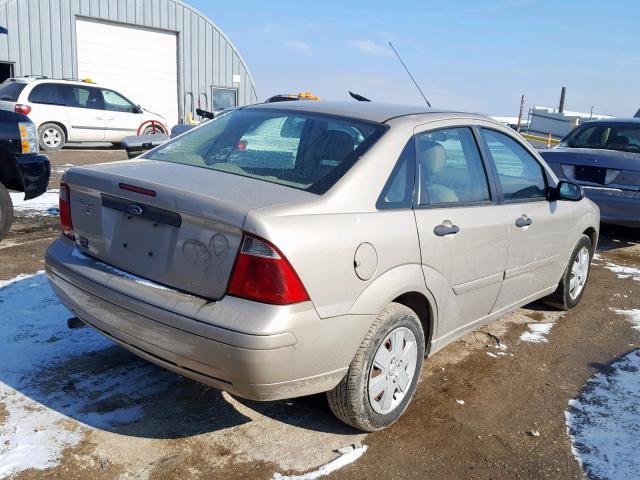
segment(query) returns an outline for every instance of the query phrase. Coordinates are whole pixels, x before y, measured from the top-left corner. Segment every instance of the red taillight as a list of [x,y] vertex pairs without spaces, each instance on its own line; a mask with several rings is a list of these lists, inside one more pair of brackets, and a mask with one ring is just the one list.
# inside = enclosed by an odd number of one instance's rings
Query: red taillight
[[74,236],[71,214],[70,201],[70,188],[64,183],[60,183],[59,200],[59,205],[61,229],[63,234],[73,240]]
[[27,115],[31,112],[32,108],[29,105],[17,104],[15,106],[15,112],[20,114]]
[[241,247],[235,263],[228,289],[228,294],[234,296],[264,303],[280,305],[290,304],[308,301],[309,297],[299,277],[286,259],[275,247],[264,240],[244,234]]
[[246,150],[248,142],[245,140],[240,140],[237,144],[236,148],[238,149],[236,150],[242,150],[242,151]]
[[137,186],[124,183],[119,183],[119,188],[125,190],[144,195],[154,197],[157,195],[156,191],[144,188]]

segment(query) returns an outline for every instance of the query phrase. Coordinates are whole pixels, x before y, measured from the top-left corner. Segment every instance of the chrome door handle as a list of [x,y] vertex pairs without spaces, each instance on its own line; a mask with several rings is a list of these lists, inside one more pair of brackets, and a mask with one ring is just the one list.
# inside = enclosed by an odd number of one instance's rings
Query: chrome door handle
[[520,217],[515,221],[515,225],[519,228],[521,228],[529,226],[533,223],[531,219],[529,218],[524,217]]
[[433,231],[435,235],[440,236],[453,235],[457,234],[460,230],[459,226],[455,225],[449,226],[442,224],[437,226],[436,226]]

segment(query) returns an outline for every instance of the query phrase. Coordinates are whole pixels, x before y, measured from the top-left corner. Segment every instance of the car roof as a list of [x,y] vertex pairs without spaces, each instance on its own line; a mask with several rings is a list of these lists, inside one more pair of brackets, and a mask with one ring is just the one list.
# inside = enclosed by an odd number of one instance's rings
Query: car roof
[[485,116],[478,114],[461,112],[449,109],[433,108],[417,105],[410,105],[370,102],[361,102],[357,101],[345,102],[301,100],[295,101],[250,105],[242,109],[275,109],[292,111],[311,112],[350,117],[379,123],[383,123],[395,118],[414,115],[435,116],[446,118],[454,117],[458,118],[463,117],[492,120]]
[[636,124],[640,124],[640,118],[636,117],[630,117],[626,118],[620,118],[598,119],[590,120],[586,122],[581,123],[580,125],[595,124],[603,123],[604,124],[617,123],[621,123],[630,124],[628,123]]
[[99,86],[93,82],[73,79],[64,79],[50,78],[42,76],[25,76],[23,77],[17,77],[11,78],[8,80],[16,82],[29,84],[38,82],[45,83],[67,83],[76,85],[91,86]]

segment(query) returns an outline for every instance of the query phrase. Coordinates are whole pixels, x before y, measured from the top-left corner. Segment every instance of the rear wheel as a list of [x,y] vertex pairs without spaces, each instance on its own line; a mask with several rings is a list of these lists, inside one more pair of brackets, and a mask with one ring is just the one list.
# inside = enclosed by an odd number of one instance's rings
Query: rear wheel
[[48,151],[56,151],[61,149],[64,145],[66,141],[66,136],[64,130],[59,125],[52,123],[44,123],[39,130],[39,141],[41,149]]
[[0,241],[5,237],[9,230],[12,224],[14,214],[13,210],[13,206],[11,198],[7,190],[4,185],[0,184]]
[[580,301],[584,292],[587,283],[592,255],[592,244],[590,239],[587,235],[582,235],[579,240],[570,257],[569,263],[566,267],[557,289],[553,294],[543,300],[553,306],[562,310],[568,310],[576,306]]
[[330,408],[340,420],[360,430],[373,431],[385,428],[392,424],[402,415],[414,394],[421,369],[425,348],[424,334],[418,317],[412,310],[401,304],[391,303],[376,319],[359,348],[346,376],[333,390],[327,393]]

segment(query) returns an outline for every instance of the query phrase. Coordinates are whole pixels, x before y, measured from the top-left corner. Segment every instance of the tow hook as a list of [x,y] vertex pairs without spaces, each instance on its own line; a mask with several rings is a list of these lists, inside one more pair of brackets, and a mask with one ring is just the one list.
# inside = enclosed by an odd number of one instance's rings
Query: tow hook
[[67,324],[68,328],[73,330],[78,329],[84,328],[87,326],[82,320],[77,317],[72,317],[67,320]]

